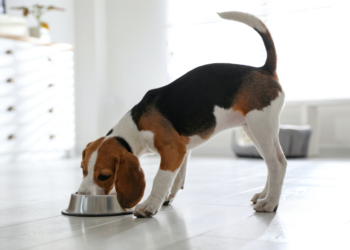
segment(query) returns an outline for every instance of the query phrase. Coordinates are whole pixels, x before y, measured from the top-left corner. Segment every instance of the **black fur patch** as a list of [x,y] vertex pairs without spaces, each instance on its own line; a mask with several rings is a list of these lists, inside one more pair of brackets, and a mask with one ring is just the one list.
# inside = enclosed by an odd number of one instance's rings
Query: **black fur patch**
[[126,142],[124,138],[117,136],[115,138],[121,146],[123,146],[128,152],[133,153],[132,149],[128,143]]
[[262,69],[248,66],[231,64],[223,64],[220,63],[201,66],[192,70],[168,85],[160,88],[148,91],[141,101],[132,110],[132,117],[137,125],[142,114],[146,113],[148,109],[154,108],[170,121],[175,129],[180,135],[189,136],[204,133],[216,126],[216,119],[213,113],[215,106],[226,109],[231,107],[235,98],[243,83],[243,78],[253,71],[257,71],[261,73],[272,77],[270,73]]
[[113,129],[112,129],[105,135],[108,136],[113,132]]

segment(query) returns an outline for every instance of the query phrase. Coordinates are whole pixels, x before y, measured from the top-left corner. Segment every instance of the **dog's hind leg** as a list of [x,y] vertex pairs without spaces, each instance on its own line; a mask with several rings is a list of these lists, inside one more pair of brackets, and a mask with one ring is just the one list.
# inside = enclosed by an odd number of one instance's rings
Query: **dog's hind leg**
[[187,166],[190,156],[191,152],[192,151],[188,150],[181,166],[173,184],[171,190],[169,194],[165,200],[163,204],[164,205],[168,205],[172,203],[175,198],[175,197],[180,190],[180,189],[184,189],[184,185],[186,176]]
[[[269,175],[267,175],[267,178],[265,186],[263,190],[259,193],[257,193],[253,196],[251,200],[254,203],[252,204],[256,204],[258,199],[262,199],[265,198],[266,194],[267,194],[268,184]],[[256,148],[260,154],[261,156],[262,154],[262,152],[260,148],[259,149],[259,145],[254,137],[251,132],[248,126],[246,124],[243,128],[245,132],[250,139],[254,144]]]
[[255,140],[255,142],[260,153],[264,159],[268,169],[268,176],[267,185],[264,190],[266,193],[265,197],[259,197],[254,208],[256,211],[263,212],[275,212],[278,206],[287,165],[285,157],[281,149],[278,136],[279,130],[279,116],[283,103],[283,97],[278,97],[276,100],[272,101],[270,106],[266,107],[261,111],[255,110],[248,113],[245,118],[251,135]]

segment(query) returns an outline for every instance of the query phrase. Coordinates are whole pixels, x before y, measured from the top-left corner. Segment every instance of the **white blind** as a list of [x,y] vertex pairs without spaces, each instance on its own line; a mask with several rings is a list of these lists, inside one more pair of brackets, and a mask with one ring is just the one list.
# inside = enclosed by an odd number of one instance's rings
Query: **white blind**
[[350,78],[347,74],[350,70],[350,18],[346,12],[350,6],[347,0],[251,0],[247,1],[209,0],[168,0],[168,45],[169,49],[168,72],[171,81],[175,79],[192,69],[201,65],[210,63],[223,62],[257,66],[262,66],[266,58],[266,53],[261,39],[255,31],[242,24],[223,20],[219,18],[215,12],[234,10],[246,12],[256,15],[266,23],[274,39],[278,57],[277,72],[287,96],[287,100],[314,100],[350,98]]

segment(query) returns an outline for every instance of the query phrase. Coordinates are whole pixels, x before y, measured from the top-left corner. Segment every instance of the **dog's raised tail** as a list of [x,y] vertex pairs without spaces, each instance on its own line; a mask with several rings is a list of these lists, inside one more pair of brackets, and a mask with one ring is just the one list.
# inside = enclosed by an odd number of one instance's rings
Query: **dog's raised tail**
[[277,56],[273,40],[268,29],[262,21],[256,17],[250,14],[239,12],[233,11],[229,11],[231,12],[224,12],[218,13],[219,16],[224,19],[237,21],[245,24],[251,27],[257,31],[259,33],[263,40],[265,47],[267,51],[267,58],[265,63],[263,67],[262,68],[272,74],[275,74],[277,62]]

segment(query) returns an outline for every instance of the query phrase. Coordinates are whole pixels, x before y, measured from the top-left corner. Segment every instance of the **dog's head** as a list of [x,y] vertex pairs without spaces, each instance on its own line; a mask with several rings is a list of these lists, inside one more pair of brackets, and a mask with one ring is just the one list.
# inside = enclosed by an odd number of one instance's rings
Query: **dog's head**
[[121,144],[116,137],[109,137],[111,138],[102,137],[95,141],[89,143],[83,151],[82,156],[81,168],[83,169],[83,180],[78,191],[79,194],[99,195],[108,194],[115,186],[118,200],[121,206],[125,208],[132,208],[142,199],[145,187],[145,178],[137,157],[130,152],[123,146]]

